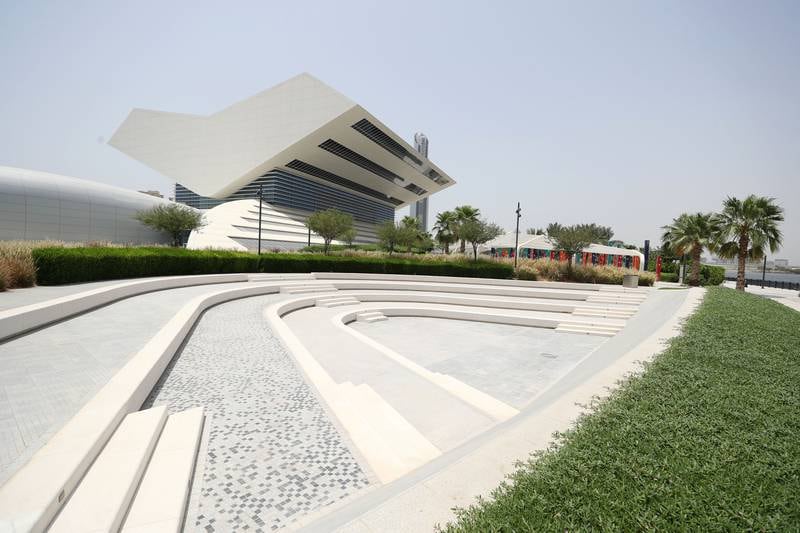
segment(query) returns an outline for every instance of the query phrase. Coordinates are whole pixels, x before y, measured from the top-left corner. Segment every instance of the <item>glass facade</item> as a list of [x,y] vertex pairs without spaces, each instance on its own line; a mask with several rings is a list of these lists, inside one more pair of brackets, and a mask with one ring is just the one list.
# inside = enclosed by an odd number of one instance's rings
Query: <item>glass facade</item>
[[[228,201],[258,197],[259,186],[263,186],[263,200],[268,204],[313,212],[324,209],[335,208],[350,214],[359,221],[375,224],[394,219],[395,210],[393,206],[375,201],[280,170],[274,170],[255,180],[224,199],[215,199],[201,196],[179,184],[175,186],[175,201],[200,209],[209,209]],[[371,192],[378,194],[376,190]]]

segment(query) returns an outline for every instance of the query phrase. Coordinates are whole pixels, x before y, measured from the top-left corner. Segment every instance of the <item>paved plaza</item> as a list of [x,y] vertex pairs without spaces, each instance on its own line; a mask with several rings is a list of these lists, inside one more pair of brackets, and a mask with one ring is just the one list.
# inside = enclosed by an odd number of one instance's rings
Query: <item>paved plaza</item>
[[545,329],[441,319],[429,319],[414,317],[397,317],[389,321],[367,324],[360,322],[353,323],[352,327],[433,371],[452,376],[521,410],[534,397],[607,340],[601,337],[557,332]]
[[[669,328],[644,350],[636,349],[682,312],[691,291],[632,290],[571,285],[413,278],[254,275],[247,281],[167,289],[131,296],[0,343],[2,394],[0,405],[4,481],[37,457],[36,452],[96,394],[106,394],[108,380],[135,369],[137,361],[157,356],[164,364],[137,404],[143,410],[166,405],[171,416],[200,406],[206,416],[183,522],[185,531],[268,531],[290,529],[361,531],[412,530],[452,517],[451,509],[496,486],[517,460],[548,443],[552,431],[565,429],[581,410],[575,406],[613,384],[672,333]],[[82,294],[74,287],[16,294],[16,304],[49,302],[48,298]],[[407,505],[421,509],[412,521],[398,520]],[[175,334],[176,351],[164,353],[169,336]],[[87,288],[114,286],[104,282]]]

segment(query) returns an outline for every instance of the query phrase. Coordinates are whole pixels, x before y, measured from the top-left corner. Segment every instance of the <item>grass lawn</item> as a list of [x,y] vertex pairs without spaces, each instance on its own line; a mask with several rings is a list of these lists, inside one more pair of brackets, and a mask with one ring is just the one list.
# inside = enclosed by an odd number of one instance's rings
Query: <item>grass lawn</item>
[[458,520],[442,529],[449,532],[619,530],[679,530],[702,531],[737,530],[794,531],[800,530],[800,314],[776,302],[724,288],[710,288],[702,307],[689,319],[681,336],[639,376],[629,381],[572,430],[559,437],[559,446],[539,455],[537,460],[521,465],[508,482],[496,490],[493,498],[458,512]]

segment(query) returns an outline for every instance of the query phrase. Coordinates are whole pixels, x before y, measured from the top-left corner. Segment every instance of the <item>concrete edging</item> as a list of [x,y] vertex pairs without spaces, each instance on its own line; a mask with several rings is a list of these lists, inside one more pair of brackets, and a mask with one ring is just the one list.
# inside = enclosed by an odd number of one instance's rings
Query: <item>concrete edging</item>
[[248,281],[249,274],[222,274],[164,277],[128,281],[117,284],[11,309],[0,311],[0,341],[75,315],[118,300],[145,293],[159,290],[208,284],[240,282]]
[[470,284],[479,285],[510,286],[528,288],[552,288],[601,292],[638,293],[644,292],[649,289],[645,287],[625,288],[620,285],[614,285],[568,282],[534,281],[506,279],[424,275],[382,274],[331,272],[312,272],[316,279],[323,280],[342,280],[415,281]]

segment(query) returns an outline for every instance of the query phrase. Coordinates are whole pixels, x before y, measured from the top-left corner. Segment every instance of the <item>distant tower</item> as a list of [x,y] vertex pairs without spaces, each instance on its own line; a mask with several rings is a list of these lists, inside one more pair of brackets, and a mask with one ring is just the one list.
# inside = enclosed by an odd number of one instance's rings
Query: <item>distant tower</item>
[[[410,216],[417,218],[420,222],[422,231],[428,231],[428,199],[427,197],[418,201],[410,205]],[[428,139],[423,133],[419,132],[414,135],[415,149],[427,159],[428,155]]]

